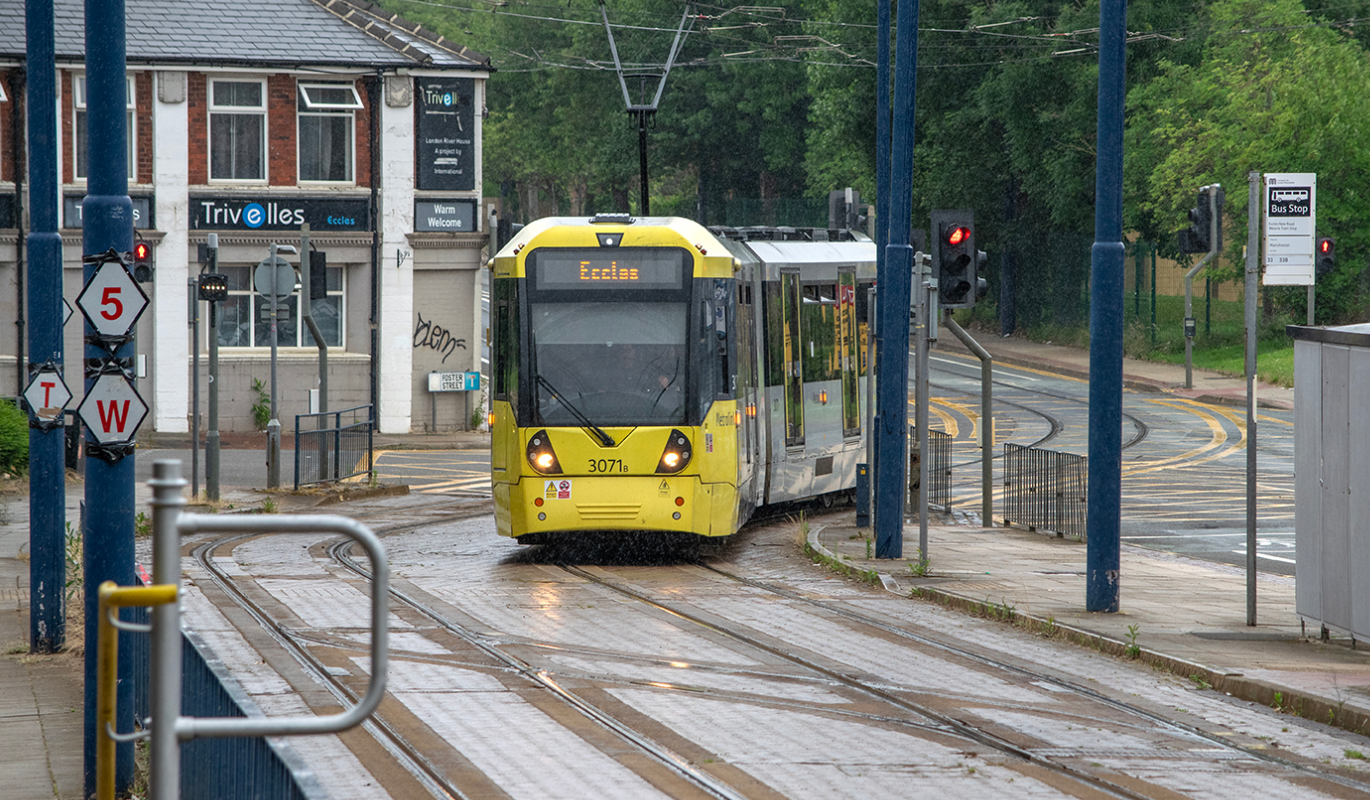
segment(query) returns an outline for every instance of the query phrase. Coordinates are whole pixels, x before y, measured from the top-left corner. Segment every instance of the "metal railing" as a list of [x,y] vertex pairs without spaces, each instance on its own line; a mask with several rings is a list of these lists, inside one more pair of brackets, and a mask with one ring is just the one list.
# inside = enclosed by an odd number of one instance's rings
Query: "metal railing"
[[295,459],[294,486],[297,490],[302,486],[343,480],[371,472],[373,465],[374,418],[370,404],[342,410],[295,416]]
[[[370,716],[383,698],[388,666],[388,565],[381,542],[367,526],[346,517],[317,515],[237,517],[183,513],[185,481],[180,476],[180,461],[158,461],[153,464],[153,587],[130,588],[107,586],[101,589],[118,605],[149,603],[167,594],[177,600],[154,607],[148,629],[120,620],[119,628],[151,630],[150,646],[138,648],[132,677],[137,685],[146,685],[146,699],[134,698],[138,714],[148,713],[143,731],[119,734],[106,724],[95,732],[100,746],[143,738],[150,739],[150,799],[175,800],[179,798],[302,797],[297,775],[264,737],[338,732],[361,723]],[[288,717],[243,716],[242,707],[215,674],[202,686],[207,670],[190,633],[180,630],[180,548],[182,537],[198,533],[336,533],[353,539],[365,550],[374,570],[371,598],[371,675],[362,698],[340,713],[318,716]],[[98,646],[114,644],[109,632],[102,630]],[[102,684],[114,684],[112,666]],[[207,788],[186,793],[186,786]],[[185,639],[192,639],[192,647],[184,648]]]
[[[929,429],[928,434],[928,470],[929,482],[927,500],[930,507],[939,507],[945,511],[950,511],[952,500],[951,482],[952,474],[952,436],[945,432]],[[910,426],[909,431],[910,454],[908,480],[910,513],[917,513],[917,493],[920,467],[917,455],[917,430],[915,426]]]
[[1081,539],[1086,538],[1087,496],[1087,457],[1078,455],[1005,443],[1004,448],[1004,525],[1016,524],[1035,530],[1044,530]]

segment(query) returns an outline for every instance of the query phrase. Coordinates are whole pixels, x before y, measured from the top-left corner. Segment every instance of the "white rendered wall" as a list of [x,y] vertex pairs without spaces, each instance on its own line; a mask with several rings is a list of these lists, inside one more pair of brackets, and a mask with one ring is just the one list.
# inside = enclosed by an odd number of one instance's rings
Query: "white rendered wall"
[[[154,216],[157,228],[166,234],[155,250],[155,273],[153,297],[153,332],[151,353],[154,383],[151,401],[154,430],[162,432],[185,432],[189,430],[190,392],[187,281],[189,276],[188,109],[184,89],[179,94],[180,102],[162,103],[161,92],[154,88],[153,127],[154,156],[153,179],[156,187]],[[168,73],[153,73],[157,83],[168,79]],[[186,78],[181,72],[179,79],[183,86]]]
[[382,433],[410,433],[411,427],[412,399],[410,389],[413,358],[413,253],[406,234],[414,229],[413,213],[415,184],[414,109],[412,101],[402,108],[392,107],[382,98],[380,143],[382,180],[379,260],[380,280],[379,339],[379,426]]

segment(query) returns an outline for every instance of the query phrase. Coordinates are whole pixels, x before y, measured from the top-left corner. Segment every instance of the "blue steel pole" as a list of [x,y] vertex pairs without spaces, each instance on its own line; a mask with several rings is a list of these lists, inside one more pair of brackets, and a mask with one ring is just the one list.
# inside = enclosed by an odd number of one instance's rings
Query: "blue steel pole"
[[880,327],[878,406],[881,410],[878,463],[875,479],[876,558],[900,558],[903,554],[902,534],[907,468],[907,429],[910,283],[913,257],[911,242],[912,183],[916,81],[917,33],[919,3],[915,0],[900,3],[898,8],[892,124],[887,255],[878,275],[880,308],[878,318]]
[[[62,251],[57,219],[58,199],[57,178],[55,37],[53,0],[28,0],[26,6],[27,52],[26,106],[29,149],[30,232],[28,236],[29,260],[27,288],[29,351],[32,366],[51,361],[62,371],[64,358],[62,335]],[[30,428],[30,651],[44,654],[61,649],[65,642],[65,507],[64,430],[60,426],[46,430]]]
[[1122,236],[1123,132],[1126,0],[1103,0],[1101,5],[1096,180],[1096,239],[1092,249],[1087,540],[1086,610],[1115,613],[1119,608],[1121,485],[1121,457],[1124,248]]
[[[889,219],[890,121],[890,68],[891,0],[878,0],[877,17],[878,26],[876,106],[877,112],[876,173],[876,211],[875,242],[877,249],[877,277],[884,276],[886,259],[885,250],[888,241]],[[872,494],[867,498],[871,526],[875,527],[876,512],[874,494],[876,487],[875,477],[879,460],[879,418],[874,412],[878,407],[876,392],[869,391],[868,403],[873,412],[867,416],[873,423],[866,432],[869,441],[868,454],[868,491]],[[882,352],[880,332],[874,322],[879,320],[875,308],[868,305],[869,335],[875,344],[875,353]],[[875,359],[870,359],[867,368],[873,376],[875,370]]]
[[[133,242],[132,205],[127,190],[126,71],[125,10],[124,0],[85,0],[85,13],[89,167],[86,196],[83,202],[83,255],[97,255],[113,249],[121,253],[131,251]],[[86,518],[85,543],[86,652],[85,675],[85,786],[88,797],[95,789],[95,716],[97,605],[99,584],[107,579],[124,586],[134,585],[134,454],[110,462],[98,457],[86,458],[85,503],[92,512]],[[120,646],[116,725],[119,731],[131,731],[133,719],[130,646]],[[124,793],[130,787],[133,771],[133,744],[119,744],[116,759],[116,790]],[[87,322],[85,358],[99,360],[109,355],[103,348],[89,343],[95,331]],[[135,360],[134,346],[131,341],[118,347],[114,355],[129,368]],[[95,264],[85,263],[83,280],[88,283],[94,274]],[[95,377],[87,376],[84,387],[89,393]],[[88,430],[87,445],[95,442]]]

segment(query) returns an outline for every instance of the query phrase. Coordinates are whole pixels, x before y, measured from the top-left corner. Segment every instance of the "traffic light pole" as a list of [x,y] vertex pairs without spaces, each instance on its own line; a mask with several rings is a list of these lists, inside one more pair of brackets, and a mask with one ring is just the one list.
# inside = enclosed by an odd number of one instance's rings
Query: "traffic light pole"
[[1185,274],[1185,298],[1184,321],[1185,347],[1185,389],[1193,389],[1192,373],[1192,345],[1195,332],[1195,321],[1192,307],[1193,281],[1195,277],[1208,263],[1212,259],[1216,259],[1219,241],[1217,231],[1221,223],[1218,214],[1217,197],[1220,187],[1217,183],[1202,188],[1201,192],[1207,190],[1207,199],[1210,209],[1209,219],[1210,225],[1209,250],[1198,263]]
[[917,305],[916,333],[915,424],[919,457],[918,490],[916,501],[919,520],[919,541],[918,562],[926,564],[929,558],[928,523],[929,449],[928,445],[929,387],[928,379],[930,338],[937,325],[934,298],[937,291],[936,280],[932,278],[928,258],[919,251],[914,257],[914,288]]
[[992,511],[993,463],[994,432],[992,410],[992,376],[993,370],[992,355],[981,346],[949,314],[946,320],[948,327],[956,337],[981,360],[981,392],[982,402],[980,426],[982,458],[982,525],[987,528],[993,526]]
[[1245,266],[1245,358],[1247,435],[1246,440],[1246,574],[1247,626],[1257,625],[1256,559],[1257,551],[1257,426],[1256,399],[1257,345],[1257,285],[1259,277],[1260,229],[1260,174],[1253,170],[1249,173],[1248,238]]
[[[220,497],[219,467],[220,463],[220,435],[218,427],[218,300],[209,300],[208,305],[209,310],[208,353],[208,412],[206,442],[206,497],[211,501],[218,501]],[[211,273],[218,273],[218,235],[211,232],[208,236],[209,269]]]

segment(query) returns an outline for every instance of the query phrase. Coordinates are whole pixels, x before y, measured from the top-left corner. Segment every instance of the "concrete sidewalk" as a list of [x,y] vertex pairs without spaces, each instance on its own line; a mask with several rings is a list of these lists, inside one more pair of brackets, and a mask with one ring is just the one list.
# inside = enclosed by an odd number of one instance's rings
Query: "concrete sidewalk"
[[856,529],[853,515],[809,533],[812,551],[856,576],[878,576],[888,590],[1004,621],[1127,658],[1134,642],[1141,660],[1240,698],[1282,708],[1305,718],[1370,733],[1370,648],[1355,649],[1347,637],[1321,641],[1316,627],[1304,631],[1295,610],[1293,578],[1258,573],[1256,627],[1247,627],[1246,574],[1238,568],[1125,545],[1121,556],[1119,613],[1085,612],[1086,544],[1017,529],[939,525],[929,526],[927,574],[917,575],[918,525],[908,526],[903,535],[903,553],[916,557],[878,560],[866,557],[868,529]]

